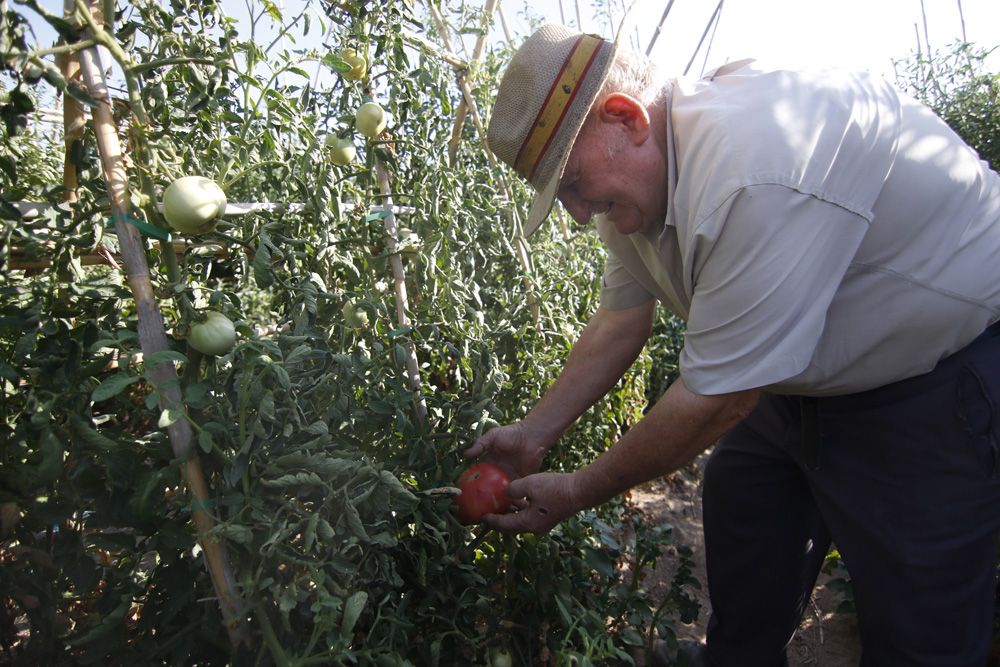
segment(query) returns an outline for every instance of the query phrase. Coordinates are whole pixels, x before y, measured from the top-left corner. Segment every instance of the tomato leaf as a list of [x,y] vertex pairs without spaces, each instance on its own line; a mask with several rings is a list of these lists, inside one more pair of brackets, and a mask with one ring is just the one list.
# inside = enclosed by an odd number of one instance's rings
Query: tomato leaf
[[206,453],[211,453],[215,445],[211,433],[206,430],[200,430],[198,437],[198,443],[200,448]]
[[368,593],[364,591],[358,591],[349,597],[344,606],[344,612],[341,624],[341,637],[345,639],[350,637],[357,622],[368,600]]
[[140,377],[123,373],[118,373],[105,380],[94,389],[91,395],[91,400],[96,403],[109,399],[121,393],[124,389],[140,380]]

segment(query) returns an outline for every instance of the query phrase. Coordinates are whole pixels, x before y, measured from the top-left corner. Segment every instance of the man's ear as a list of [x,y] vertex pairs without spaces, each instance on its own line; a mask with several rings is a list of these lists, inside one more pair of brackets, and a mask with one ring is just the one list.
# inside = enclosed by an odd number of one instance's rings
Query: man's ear
[[600,104],[599,113],[602,123],[620,124],[628,133],[633,143],[639,144],[645,141],[650,132],[650,116],[643,104],[633,97],[624,93],[617,92],[609,94]]

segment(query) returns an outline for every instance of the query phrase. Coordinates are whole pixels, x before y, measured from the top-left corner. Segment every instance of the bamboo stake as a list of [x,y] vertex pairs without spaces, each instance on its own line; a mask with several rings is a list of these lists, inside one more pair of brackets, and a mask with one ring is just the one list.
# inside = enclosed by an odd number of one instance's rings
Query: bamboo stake
[[[72,96],[63,94],[64,155],[63,183],[65,190],[62,201],[70,203],[76,202],[78,198],[78,177],[75,165],[70,158],[72,146],[77,142],[82,141],[86,120],[83,105]],[[78,60],[66,54],[58,54],[57,60],[65,80],[71,82],[79,77],[80,69]],[[69,17],[75,16],[74,5],[74,0],[64,0],[64,16]]]
[[708,34],[709,30],[715,21],[721,10],[724,0],[720,0],[708,22],[706,25],[701,37],[688,63],[683,72],[686,76],[705,39]]
[[[104,79],[100,54],[96,46],[78,53],[81,72],[88,91],[100,104],[92,110],[93,128],[96,136],[127,280],[136,302],[140,343],[145,359],[169,348],[163,321],[150,279],[143,240],[136,228],[124,221],[128,210],[128,182],[122,150],[112,112],[111,98]],[[224,543],[207,537],[216,522],[206,509],[210,496],[193,442],[192,427],[184,417],[174,421],[167,430],[175,457],[183,461],[183,473],[193,500],[192,513],[207,566],[216,591],[224,623],[233,646],[251,643],[244,608],[237,591]],[[175,367],[172,361],[147,364],[146,377],[157,393],[161,410],[184,410],[183,403]],[[96,13],[98,0],[91,0],[90,11]]]
[[[383,225],[387,235],[388,257],[394,283],[396,299],[396,311],[398,326],[408,328],[412,326],[409,314],[408,297],[402,260],[398,246],[398,229],[395,217],[388,170],[380,158],[376,158],[375,166],[376,176],[382,200],[383,210],[387,213],[383,219]],[[421,394],[421,377],[415,348],[411,342],[405,346],[407,355],[405,361],[407,378],[413,395],[413,407],[415,415],[421,425],[426,425],[427,411],[426,403]]]
[[[472,56],[469,63],[469,69],[474,70],[481,58],[484,50],[491,20],[498,4],[498,0],[487,0],[482,13],[482,29],[474,47]],[[455,162],[464,124],[469,110],[467,101],[464,96],[456,114],[456,120],[448,146],[449,159],[451,164]],[[432,3],[428,3],[429,8],[445,46],[448,51],[453,51],[447,25],[438,9]],[[460,71],[458,75],[460,87],[466,86],[467,72]]]
[[962,38],[963,45],[964,44],[968,43],[964,13],[962,5],[962,0],[957,0],[957,6],[960,22]]
[[648,58],[661,32],[667,18],[671,10],[675,0],[669,0],[669,1],[665,9],[650,41],[647,47],[645,54]]
[[502,29],[504,33],[506,42],[509,46],[513,46],[514,42],[512,36],[508,23],[505,11],[503,7],[502,3],[498,3],[497,8],[498,13],[501,23]]
[[[530,275],[533,270],[527,243],[518,217],[515,210],[511,207],[514,249],[522,268],[526,275],[524,279],[525,286],[528,291],[529,307],[537,324],[540,314],[540,309],[537,300],[531,291],[531,282]],[[494,169],[499,169],[499,165],[486,140],[487,134],[485,126],[478,112],[478,106],[473,97],[471,87],[464,76],[459,76],[458,81],[463,97],[463,108],[471,113],[489,162]],[[447,27],[442,17],[433,4],[428,4],[448,52],[452,50],[450,44]],[[498,173],[498,180],[508,202],[513,206],[514,199],[512,192],[503,176]],[[484,20],[488,19],[496,5],[496,0],[488,0],[489,14],[484,7]],[[474,56],[481,55],[480,46],[478,42]],[[452,141],[456,139],[456,132],[461,133],[459,129],[453,131]]]
[[699,76],[703,75],[705,71],[714,41],[714,38],[717,32],[718,27],[721,21],[721,13],[722,3],[720,2],[720,8],[718,16],[715,21],[708,42],[700,71]]
[[[459,71],[469,68],[469,63],[453,53],[442,49],[437,45],[407,30],[403,29],[400,33],[404,39],[414,45],[419,47],[443,61],[451,65]],[[451,40],[448,40],[449,45]]]

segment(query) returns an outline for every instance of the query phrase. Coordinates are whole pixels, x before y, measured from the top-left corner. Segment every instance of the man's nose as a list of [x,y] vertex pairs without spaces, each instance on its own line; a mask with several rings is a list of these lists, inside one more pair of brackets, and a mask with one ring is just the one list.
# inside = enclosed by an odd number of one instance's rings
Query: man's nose
[[591,217],[591,208],[588,203],[578,198],[572,198],[568,197],[564,198],[560,197],[560,201],[569,214],[577,223],[582,225],[588,223]]

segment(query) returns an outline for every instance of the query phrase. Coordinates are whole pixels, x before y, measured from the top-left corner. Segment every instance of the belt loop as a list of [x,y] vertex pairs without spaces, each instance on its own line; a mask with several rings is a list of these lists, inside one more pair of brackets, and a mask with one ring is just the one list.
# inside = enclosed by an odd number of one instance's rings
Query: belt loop
[[818,398],[809,396],[800,396],[801,445],[803,458],[803,464],[809,471],[816,471],[820,469],[821,445],[821,435],[819,402]]

